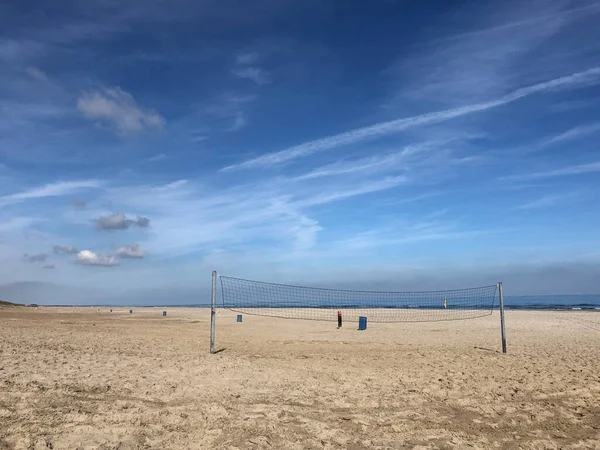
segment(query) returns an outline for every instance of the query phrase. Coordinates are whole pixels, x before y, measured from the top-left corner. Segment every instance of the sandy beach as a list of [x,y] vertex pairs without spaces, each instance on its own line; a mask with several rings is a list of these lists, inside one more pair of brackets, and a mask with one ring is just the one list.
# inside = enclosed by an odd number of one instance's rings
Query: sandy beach
[[217,355],[209,354],[209,309],[173,308],[124,308],[45,308],[0,308],[0,449],[233,449],[240,448],[301,449],[446,448],[567,449],[600,448],[600,312],[507,312],[508,355],[501,352],[498,312],[488,317],[457,322],[369,324],[367,331],[358,331],[354,322],[337,331],[335,323],[279,319],[244,315],[244,323],[236,323],[236,313],[219,310],[217,317]]

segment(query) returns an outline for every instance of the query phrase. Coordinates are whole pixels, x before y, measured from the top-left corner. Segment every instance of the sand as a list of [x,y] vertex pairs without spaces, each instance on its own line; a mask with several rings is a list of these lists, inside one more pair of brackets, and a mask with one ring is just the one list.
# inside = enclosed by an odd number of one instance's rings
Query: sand
[[369,324],[367,331],[358,331],[355,324],[346,324],[338,331],[335,323],[287,320],[244,315],[244,323],[236,323],[234,312],[218,311],[217,354],[209,355],[209,310],[168,308],[168,317],[162,317],[162,308],[113,309],[79,308],[0,308],[0,449],[142,449],[204,449],[267,448],[271,449],[476,448],[528,448],[551,449],[600,448],[600,312],[507,312],[508,355],[500,352],[499,314],[466,321],[412,324]]

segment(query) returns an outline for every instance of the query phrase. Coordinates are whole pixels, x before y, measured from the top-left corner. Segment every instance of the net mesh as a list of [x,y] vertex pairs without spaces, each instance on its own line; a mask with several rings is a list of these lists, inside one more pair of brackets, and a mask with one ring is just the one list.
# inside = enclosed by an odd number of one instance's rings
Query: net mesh
[[358,321],[359,316],[366,316],[370,322],[419,322],[460,320],[486,316],[492,313],[497,289],[496,285],[454,290],[413,292],[389,292],[344,290],[286,285],[220,276],[222,291],[222,306],[227,309],[246,314],[295,319],[324,320],[337,320],[337,311],[342,311],[343,321]]

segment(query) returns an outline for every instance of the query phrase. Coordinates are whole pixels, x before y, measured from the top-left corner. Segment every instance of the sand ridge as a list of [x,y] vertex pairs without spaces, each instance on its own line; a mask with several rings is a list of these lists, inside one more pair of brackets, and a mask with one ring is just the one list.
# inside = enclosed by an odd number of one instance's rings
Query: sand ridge
[[369,324],[367,331],[356,331],[356,324],[347,323],[338,331],[335,323],[290,320],[244,315],[244,323],[236,323],[234,312],[217,311],[217,355],[209,355],[209,309],[166,308],[169,316],[162,318],[162,308],[114,308],[64,308],[0,308],[0,449],[42,448],[89,449],[200,449],[271,448],[275,449],[460,448],[600,448],[600,313],[507,311],[508,355],[500,352],[499,315],[465,321],[429,323]]

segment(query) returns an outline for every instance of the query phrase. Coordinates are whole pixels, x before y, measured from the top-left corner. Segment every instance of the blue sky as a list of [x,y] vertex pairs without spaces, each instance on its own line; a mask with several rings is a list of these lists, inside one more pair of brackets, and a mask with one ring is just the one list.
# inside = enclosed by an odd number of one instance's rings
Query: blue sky
[[264,0],[255,1],[25,1],[0,4],[0,258],[0,282],[37,281],[126,293],[204,287],[213,269],[232,276],[323,285],[398,288],[460,287],[503,280],[507,291],[513,293],[600,292],[600,242],[598,196],[600,181],[600,2],[555,0],[490,2],[379,1],[359,2]]

